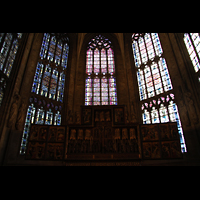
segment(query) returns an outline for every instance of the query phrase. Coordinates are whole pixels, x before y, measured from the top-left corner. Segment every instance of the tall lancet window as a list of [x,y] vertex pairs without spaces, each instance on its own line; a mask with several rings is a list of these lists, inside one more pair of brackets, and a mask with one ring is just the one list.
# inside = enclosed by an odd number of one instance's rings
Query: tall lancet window
[[14,62],[16,57],[17,51],[18,53],[19,41],[20,41],[22,37],[22,33],[0,33],[0,50],[1,48],[0,55],[0,106],[1,106],[4,96],[6,88],[7,83],[9,80],[10,74],[13,67]]
[[197,75],[198,73],[198,79],[200,83],[200,38],[199,33],[185,33],[184,36],[184,41],[188,52],[193,65],[194,69],[196,73]]
[[173,89],[166,61],[163,55],[163,52],[159,37],[157,33],[134,33],[132,36],[132,43],[133,53],[137,75],[141,105],[143,123],[146,124],[160,123],[173,122],[177,122],[178,129],[179,133],[182,152],[187,152],[181,123],[179,116],[178,109],[173,91]]
[[69,39],[65,33],[60,34],[58,33],[44,33],[43,39],[40,50],[38,62],[36,68],[35,75],[33,81],[29,103],[29,107],[28,108],[24,126],[23,135],[21,143],[20,154],[24,154],[26,150],[27,140],[30,129],[30,124],[53,125],[61,125],[62,109],[63,105],[64,91],[65,80],[67,65],[69,49],[69,44],[68,46]]
[[88,44],[86,56],[86,70],[85,93],[85,105],[117,105],[117,96],[116,85],[115,68],[114,53],[112,47],[111,42],[103,36],[101,35],[97,35],[99,36],[94,37]]

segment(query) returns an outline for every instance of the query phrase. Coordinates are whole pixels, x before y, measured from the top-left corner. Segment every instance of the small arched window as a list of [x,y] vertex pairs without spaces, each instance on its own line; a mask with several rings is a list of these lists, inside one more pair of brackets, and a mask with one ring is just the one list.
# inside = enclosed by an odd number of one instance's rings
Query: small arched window
[[101,35],[97,35],[99,36],[94,37],[88,44],[86,56],[86,70],[85,93],[85,105],[117,105],[117,93],[116,86],[115,67],[114,54],[112,46],[110,41],[103,36]]

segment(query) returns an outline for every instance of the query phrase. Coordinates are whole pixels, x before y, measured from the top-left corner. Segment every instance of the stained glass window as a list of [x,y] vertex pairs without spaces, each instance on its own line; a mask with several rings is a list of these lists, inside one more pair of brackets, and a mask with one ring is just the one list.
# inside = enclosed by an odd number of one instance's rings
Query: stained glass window
[[6,83],[8,82],[13,66],[18,50],[19,45],[19,41],[20,41],[22,37],[22,33],[0,33],[0,50],[1,48],[0,55],[0,106],[1,106],[3,99],[6,87]]
[[[67,66],[69,47],[68,43],[69,39],[65,33],[44,33],[38,60],[32,86],[31,94],[30,103],[27,113],[23,134],[20,151],[20,154],[24,154],[26,150],[27,140],[28,134],[30,130],[30,125],[33,124],[58,125],[61,125],[62,110],[63,104],[64,95],[65,77]],[[42,99],[37,98],[41,95]]]
[[142,113],[143,124],[163,123],[170,122],[177,122],[178,131],[179,131],[182,152],[187,152],[186,148],[181,122],[179,117],[178,108],[175,102],[175,97],[173,93],[173,89],[167,65],[166,61],[163,55],[163,52],[158,33],[134,33],[132,36],[132,40],[133,56],[134,58],[138,82],[139,92],[140,98],[142,105],[141,107]]
[[[200,38],[199,33],[185,33],[184,36],[184,41],[188,52],[194,68],[195,72],[199,74],[198,71],[199,73],[200,65]],[[198,75],[198,79],[200,80],[200,75]]]
[[103,36],[99,35],[94,38],[88,43],[88,47],[86,55],[86,70],[85,93],[85,105],[117,105],[117,94],[116,87],[115,68],[114,53],[111,44],[111,42]]
[[166,92],[172,89],[172,86],[166,62],[162,55],[163,51],[160,42],[159,38],[157,33],[146,33],[143,37],[139,37],[137,41],[133,39],[133,43],[132,45],[133,49],[133,53],[136,67],[138,68],[137,71],[138,85],[139,83],[140,99],[142,100],[153,97],[153,96],[158,95],[164,92]]

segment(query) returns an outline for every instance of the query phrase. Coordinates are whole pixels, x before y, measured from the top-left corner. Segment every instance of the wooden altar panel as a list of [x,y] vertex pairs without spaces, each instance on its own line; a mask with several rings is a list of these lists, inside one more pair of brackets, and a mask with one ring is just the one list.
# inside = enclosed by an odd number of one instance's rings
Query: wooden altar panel
[[38,125],[32,125],[31,128],[29,135],[28,141],[28,145],[26,155],[26,159],[47,160],[62,160],[64,155],[65,145],[65,137],[66,133],[65,130],[65,126],[58,126]]
[[143,159],[169,159],[182,158],[179,136],[176,122],[168,122],[170,123],[158,124],[150,124],[152,125],[146,124],[141,125],[140,124],[142,153]]
[[120,160],[145,159],[167,159],[182,158],[182,155],[180,145],[179,136],[176,123],[154,124],[133,124],[125,122],[124,106],[81,106],[82,112],[81,124],[72,124],[65,126],[31,125],[31,128],[28,140],[28,145],[26,155],[26,159],[43,160]]

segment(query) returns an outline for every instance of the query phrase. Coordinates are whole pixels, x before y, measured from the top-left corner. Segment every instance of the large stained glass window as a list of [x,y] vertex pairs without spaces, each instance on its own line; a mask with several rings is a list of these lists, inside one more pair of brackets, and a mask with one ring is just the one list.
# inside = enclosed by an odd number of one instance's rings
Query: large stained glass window
[[185,33],[184,36],[184,41],[188,52],[193,65],[195,71],[198,75],[198,79],[200,83],[200,71],[199,73],[200,69],[200,38],[199,33]]
[[134,33],[132,36],[132,43],[133,53],[135,64],[138,82],[139,92],[141,102],[142,118],[144,124],[163,123],[170,122],[177,122],[178,131],[179,133],[182,152],[187,152],[186,148],[181,122],[179,117],[178,108],[175,101],[175,97],[173,93],[173,88],[170,77],[166,61],[163,55],[163,52],[159,37],[157,33]]
[[88,46],[86,56],[86,70],[85,93],[85,105],[117,105],[117,94],[116,87],[115,68],[114,53],[112,47],[111,42],[103,36],[99,35],[95,37],[88,43]]
[[68,43],[69,39],[65,33],[44,33],[43,39],[36,68],[35,75],[33,81],[31,92],[30,102],[27,112],[20,150],[20,154],[24,154],[26,150],[27,139],[30,129],[30,124],[55,125],[61,125],[62,113],[64,93],[65,77],[67,66],[69,47]]
[[20,41],[22,37],[22,33],[0,33],[0,50],[1,48],[0,55],[0,106],[1,106],[3,99],[6,87],[6,84],[9,79],[12,68],[13,68],[13,64],[15,60],[19,45],[19,41]]

